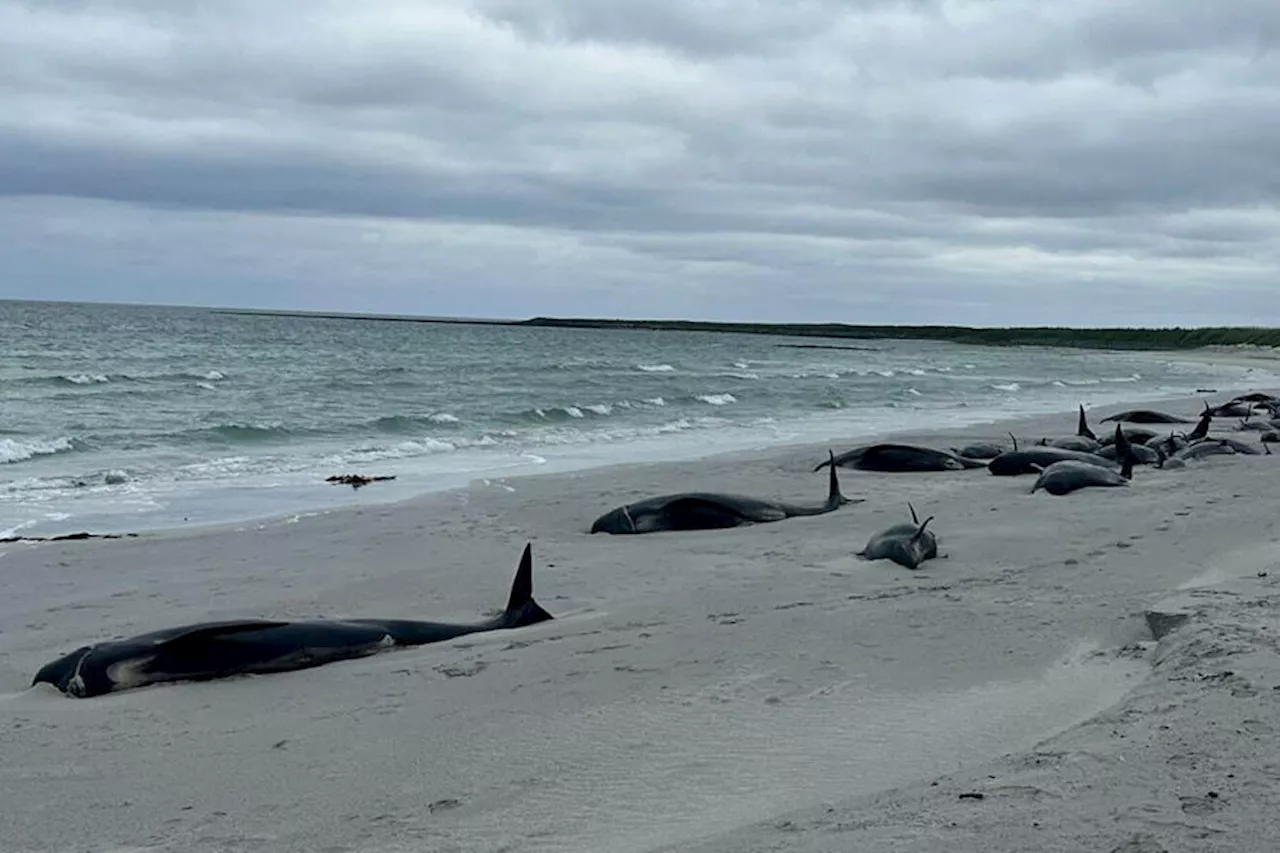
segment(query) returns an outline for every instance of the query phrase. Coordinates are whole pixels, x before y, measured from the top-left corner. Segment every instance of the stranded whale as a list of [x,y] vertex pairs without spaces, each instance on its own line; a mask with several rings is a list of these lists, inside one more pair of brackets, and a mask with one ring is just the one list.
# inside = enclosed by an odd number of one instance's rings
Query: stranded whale
[[839,466],[882,472],[926,472],[967,469],[984,467],[985,463],[948,452],[920,446],[892,443],[880,443],[857,448],[818,464],[813,470],[817,471],[828,465]]
[[872,536],[862,551],[855,555],[868,560],[888,559],[910,569],[916,569],[923,561],[937,557],[937,541],[935,535],[926,529],[933,516],[927,518],[921,523],[912,504],[908,503],[913,522],[897,524]]
[[616,508],[595,519],[590,533],[635,534],[663,531],[718,529],[778,521],[789,517],[826,514],[847,503],[861,503],[861,499],[848,499],[841,495],[835,465],[830,467],[828,499],[821,505],[800,505],[745,496],[719,493],[682,493],[655,497]]
[[391,619],[370,619],[298,621],[243,620],[193,624],[82,647],[40,668],[32,683],[48,682],[69,695],[82,698],[158,683],[187,680],[208,680],[244,674],[263,674],[305,669],[336,661],[368,656],[391,648],[441,642],[466,634],[522,627],[554,618],[533,599],[531,546],[526,545],[503,613],[476,623],[441,623]]

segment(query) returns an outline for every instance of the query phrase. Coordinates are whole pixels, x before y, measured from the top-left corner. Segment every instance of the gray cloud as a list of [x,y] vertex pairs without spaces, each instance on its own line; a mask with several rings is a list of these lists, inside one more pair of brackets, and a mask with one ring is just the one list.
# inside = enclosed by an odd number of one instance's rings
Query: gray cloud
[[0,104],[0,249],[16,263],[0,294],[517,317],[534,313],[870,322],[1042,323],[1276,322],[1270,286],[1280,255],[1275,202],[1280,190],[1280,6],[1258,0],[1086,0],[1071,4],[897,0],[705,3],[542,0],[191,3],[150,0],[0,4]]

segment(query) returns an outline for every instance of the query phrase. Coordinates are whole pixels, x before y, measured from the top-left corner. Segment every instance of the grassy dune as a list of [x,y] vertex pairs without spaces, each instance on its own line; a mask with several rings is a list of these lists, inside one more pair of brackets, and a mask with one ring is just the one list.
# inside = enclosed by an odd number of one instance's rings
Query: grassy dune
[[1214,345],[1237,345],[1280,346],[1280,329],[1256,327],[1152,328],[1102,328],[1082,329],[1047,327],[980,328],[957,326],[884,326],[837,324],[780,324],[650,320],[616,320],[536,317],[512,325],[608,329],[640,329],[704,331],[857,339],[901,339],[936,340],[967,344],[1000,346],[1029,345],[1106,349],[1189,349]]

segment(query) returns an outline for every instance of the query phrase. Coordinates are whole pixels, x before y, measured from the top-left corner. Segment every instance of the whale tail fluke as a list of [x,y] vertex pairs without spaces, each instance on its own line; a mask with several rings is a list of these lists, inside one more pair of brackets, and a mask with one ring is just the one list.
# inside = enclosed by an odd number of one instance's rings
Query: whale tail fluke
[[510,594],[502,620],[510,627],[516,627],[534,624],[555,618],[546,611],[534,600],[532,592],[532,567],[531,542],[525,546],[512,586]]

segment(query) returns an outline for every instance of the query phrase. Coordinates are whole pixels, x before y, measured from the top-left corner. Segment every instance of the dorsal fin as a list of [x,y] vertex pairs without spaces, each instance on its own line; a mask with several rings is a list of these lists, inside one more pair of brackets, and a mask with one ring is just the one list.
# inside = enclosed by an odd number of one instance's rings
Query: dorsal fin
[[503,627],[522,627],[555,618],[540,606],[532,596],[532,566],[531,543],[526,543],[512,586],[506,609],[499,620]]
[[1097,436],[1093,432],[1088,425],[1084,407],[1080,403],[1079,408],[1077,435],[1097,440]]
[[829,449],[829,456],[828,463],[830,467],[829,480],[829,491],[827,499],[827,506],[833,507],[842,505],[851,502],[841,494],[837,472],[837,467],[834,463],[834,455],[833,451]]
[[919,527],[913,537],[913,541],[920,539],[923,535],[927,526],[934,518],[934,516],[929,516],[923,522],[919,524]]
[[1014,451],[1018,451],[1018,445],[1016,437],[1011,431],[1009,435],[1011,439]]
[[1206,402],[1206,407],[1199,420],[1196,426],[1190,433],[1186,435],[1187,440],[1193,442],[1207,437],[1213,417],[1213,413]]
[[509,598],[506,608],[508,612],[520,609],[532,599],[532,568],[531,543],[527,543],[525,547],[513,581]]
[[911,515],[914,524],[919,524],[919,520],[915,508],[909,500],[908,505]]

